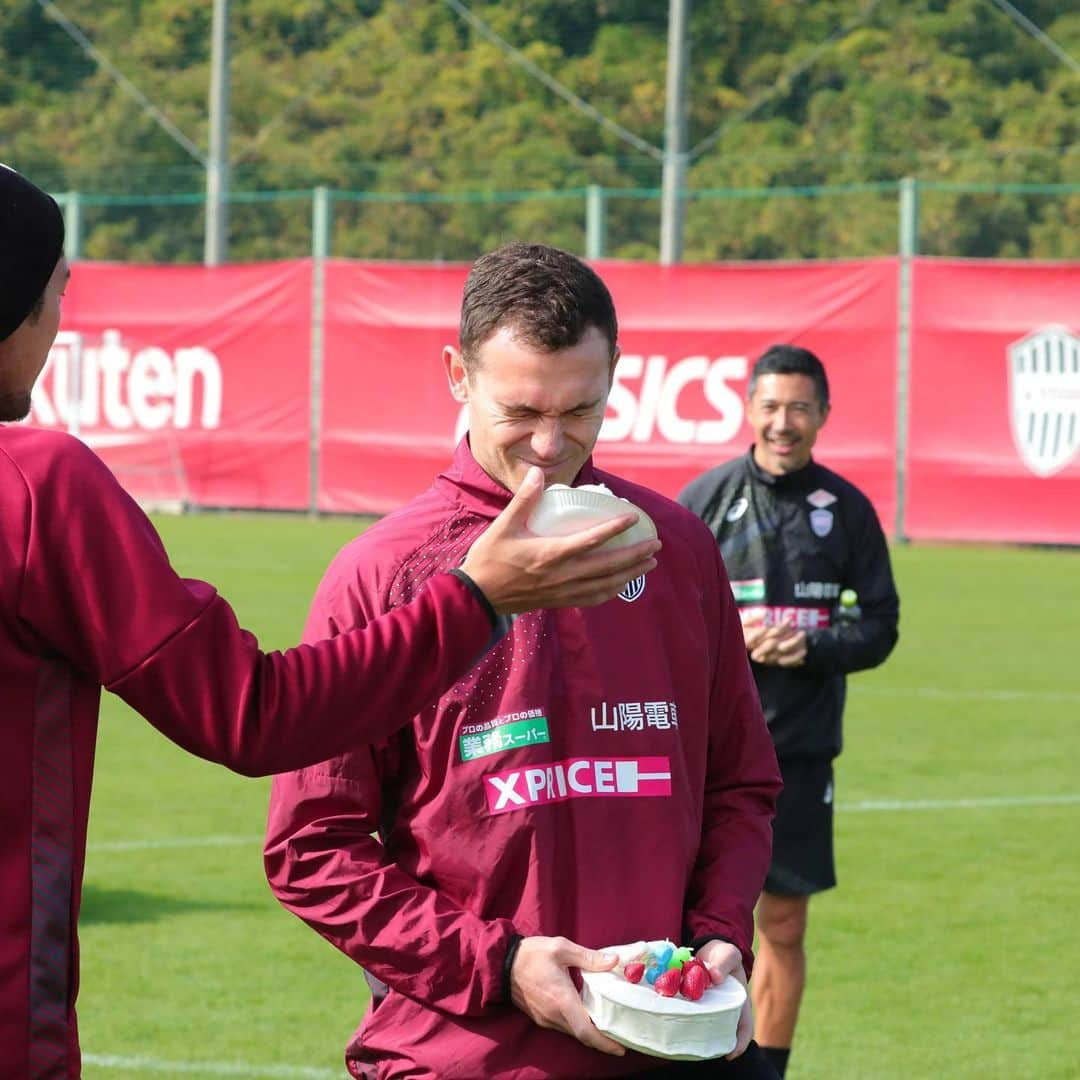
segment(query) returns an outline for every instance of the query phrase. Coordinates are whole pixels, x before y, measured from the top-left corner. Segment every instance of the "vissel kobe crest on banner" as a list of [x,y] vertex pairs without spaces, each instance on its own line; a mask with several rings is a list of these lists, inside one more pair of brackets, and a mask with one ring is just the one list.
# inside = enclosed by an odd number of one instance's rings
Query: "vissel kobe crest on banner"
[[1015,443],[1025,465],[1037,476],[1047,477],[1066,467],[1080,451],[1080,339],[1063,327],[1049,325],[1008,346],[1011,424]]

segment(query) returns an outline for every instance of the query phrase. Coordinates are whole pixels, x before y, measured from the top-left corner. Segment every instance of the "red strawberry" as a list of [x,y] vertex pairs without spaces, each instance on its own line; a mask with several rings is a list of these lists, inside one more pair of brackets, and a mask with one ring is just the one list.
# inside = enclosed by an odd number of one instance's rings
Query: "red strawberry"
[[663,996],[668,997],[673,997],[678,993],[682,976],[681,970],[677,969],[667,970],[657,978],[654,984],[655,990]]
[[701,964],[684,965],[679,991],[684,998],[695,1002],[700,999],[709,985],[711,980],[707,972]]
[[695,957],[686,962],[683,966],[682,970],[685,972],[694,967],[698,967],[706,974],[708,981],[711,981],[711,977],[704,963],[699,959]]
[[623,968],[623,974],[627,981],[635,984],[640,982],[644,976],[645,968],[644,963],[635,961],[626,963]]

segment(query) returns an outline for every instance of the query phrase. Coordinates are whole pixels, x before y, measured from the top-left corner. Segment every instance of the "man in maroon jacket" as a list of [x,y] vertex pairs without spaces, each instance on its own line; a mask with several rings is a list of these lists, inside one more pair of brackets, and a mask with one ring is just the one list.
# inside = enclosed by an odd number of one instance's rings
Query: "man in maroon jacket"
[[697,518],[670,500],[595,468],[591,459],[618,356],[614,307],[603,281],[579,260],[547,246],[512,245],[479,259],[466,281],[458,348],[443,353],[452,394],[468,408],[469,434],[431,489],[351,543],[334,560],[315,597],[305,636],[310,641],[363,625],[410,601],[434,572],[457,563],[472,538],[508,503],[532,467],[542,467],[548,484],[604,484],[651,515],[664,545],[656,571],[601,607],[525,614],[475,668],[393,737],[273,781],[265,866],[280,901],[363,967],[376,984],[374,1003],[346,1054],[353,1076],[386,1080],[566,1080],[622,1076],[775,1077],[751,1039],[752,1019],[746,1008],[731,1061],[669,1064],[624,1049],[594,1028],[576,992],[570,969],[607,970],[616,962],[595,951],[609,945],[666,938],[693,944],[718,979],[731,972],[744,981],[750,972],[754,906],[768,866],[779,773],[749,668],[735,603],[713,537]]
[[[80,1061],[74,1005],[78,981],[76,936],[100,687],[114,691],[183,748],[242,773],[265,774],[316,762],[368,740],[384,739],[464,674],[491,641],[500,615],[555,605],[601,602],[653,564],[651,543],[609,554],[591,550],[618,529],[607,528],[554,544],[528,536],[523,524],[543,485],[537,473],[525,498],[516,500],[449,573],[435,575],[415,600],[360,630],[314,646],[265,655],[210,585],[177,577],[150,522],[90,450],[68,435],[0,424],[0,1075],[5,1080],[79,1077]],[[21,419],[60,323],[60,302],[69,275],[63,252],[63,222],[55,202],[15,172],[0,165],[0,422]]]

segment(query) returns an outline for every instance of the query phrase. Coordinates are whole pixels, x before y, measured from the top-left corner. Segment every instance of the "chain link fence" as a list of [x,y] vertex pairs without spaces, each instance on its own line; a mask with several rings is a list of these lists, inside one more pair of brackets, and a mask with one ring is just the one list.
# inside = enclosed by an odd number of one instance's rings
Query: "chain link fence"
[[[910,228],[918,254],[961,257],[1059,259],[1080,258],[1080,184],[962,184],[912,180],[811,187],[688,190],[684,192],[685,262],[763,259],[848,258],[895,254],[901,230]],[[565,189],[417,193],[310,189],[230,193],[227,206],[231,260],[250,261],[295,258],[315,253],[351,258],[433,261],[468,261],[510,239],[540,239],[591,258],[658,259],[661,192],[654,188],[610,188],[592,185]],[[203,260],[205,217],[205,194],[101,195],[69,191],[58,195],[68,223],[68,257],[132,262],[197,263]],[[916,195],[909,203],[900,197],[905,183]]]

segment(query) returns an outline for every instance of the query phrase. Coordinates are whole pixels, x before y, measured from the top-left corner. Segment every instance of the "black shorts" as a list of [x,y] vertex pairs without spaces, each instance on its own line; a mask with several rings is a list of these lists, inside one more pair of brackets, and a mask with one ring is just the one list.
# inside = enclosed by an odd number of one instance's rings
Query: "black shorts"
[[784,786],[778,801],[773,827],[773,850],[772,861],[764,888],[766,892],[783,896],[804,896],[832,888],[836,883],[833,847],[833,819],[834,793],[832,760],[822,758],[792,758],[779,761]]

